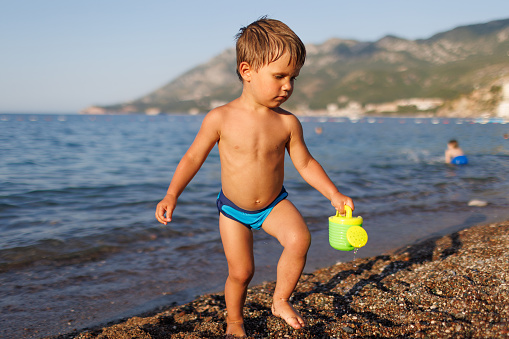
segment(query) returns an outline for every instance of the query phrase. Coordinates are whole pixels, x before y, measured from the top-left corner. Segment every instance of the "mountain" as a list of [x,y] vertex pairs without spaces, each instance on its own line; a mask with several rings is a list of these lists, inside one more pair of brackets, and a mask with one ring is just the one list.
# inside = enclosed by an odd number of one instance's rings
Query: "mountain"
[[[296,82],[294,93],[285,107],[298,114],[320,114],[343,115],[396,112],[408,114],[427,112],[434,115],[463,116],[496,115],[498,106],[506,99],[502,93],[509,93],[509,19],[459,27],[436,34],[427,39],[408,40],[393,36],[387,36],[375,42],[365,42],[335,38],[320,44],[307,44],[307,60]],[[241,93],[241,84],[235,73],[235,49],[228,49],[208,62],[191,69],[159,89],[132,102],[93,108],[107,112],[145,112],[149,114],[166,113],[194,113],[203,112],[235,98]]]

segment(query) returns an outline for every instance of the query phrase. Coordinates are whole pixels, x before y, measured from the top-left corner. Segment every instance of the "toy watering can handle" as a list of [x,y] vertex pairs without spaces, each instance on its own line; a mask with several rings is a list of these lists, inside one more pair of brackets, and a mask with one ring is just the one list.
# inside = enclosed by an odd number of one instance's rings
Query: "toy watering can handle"
[[[352,210],[350,206],[348,205],[344,205],[345,215],[346,218],[352,218]],[[340,217],[341,215],[339,211],[337,209],[336,217]]]

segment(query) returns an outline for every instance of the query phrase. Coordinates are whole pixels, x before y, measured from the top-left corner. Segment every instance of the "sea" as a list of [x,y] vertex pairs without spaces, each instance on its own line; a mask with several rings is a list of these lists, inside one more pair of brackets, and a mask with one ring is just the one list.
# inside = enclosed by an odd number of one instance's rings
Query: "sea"
[[[166,226],[158,223],[154,216],[156,203],[163,198],[177,164],[193,140],[202,122],[203,115],[110,115],[0,114],[0,338],[40,338],[73,332],[184,303],[202,294],[222,292],[227,274],[227,267],[218,230],[218,213],[214,202],[221,187],[219,155],[216,147],[180,198],[171,223]],[[357,253],[337,251],[328,244],[328,217],[336,213],[329,202],[301,178],[288,157],[285,167],[285,184],[289,197],[305,218],[313,237],[305,272],[359,258],[379,255],[425,239],[447,234],[478,224],[509,220],[509,140],[503,137],[509,130],[508,120],[474,119],[375,117],[355,119],[335,117],[301,117],[307,146],[342,192],[355,200],[354,216],[362,216],[370,240]],[[277,241],[262,231],[254,233],[256,272],[252,284],[275,280],[277,262],[282,249]],[[469,165],[456,166],[444,164],[444,152],[449,139],[457,139],[469,158]]]

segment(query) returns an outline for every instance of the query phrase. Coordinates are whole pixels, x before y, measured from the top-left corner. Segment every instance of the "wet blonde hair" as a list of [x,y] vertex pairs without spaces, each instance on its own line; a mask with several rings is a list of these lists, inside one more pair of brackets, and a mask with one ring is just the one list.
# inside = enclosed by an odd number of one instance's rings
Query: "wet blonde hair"
[[261,67],[277,60],[288,52],[290,56],[290,64],[294,64],[297,68],[301,68],[304,64],[306,56],[305,46],[297,35],[285,24],[277,20],[264,17],[252,23],[246,27],[242,27],[236,37],[237,74],[242,82],[242,78],[239,72],[239,67],[242,62],[247,62],[257,72]]
[[450,146],[454,148],[458,148],[459,146],[459,142],[458,144],[457,140],[453,139],[448,142],[448,143]]

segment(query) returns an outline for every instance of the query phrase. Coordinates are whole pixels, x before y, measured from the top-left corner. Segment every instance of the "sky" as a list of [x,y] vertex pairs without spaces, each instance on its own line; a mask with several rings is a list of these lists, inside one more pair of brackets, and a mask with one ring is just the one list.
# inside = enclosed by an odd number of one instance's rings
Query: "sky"
[[342,0],[274,1],[260,0],[249,2],[238,1],[146,0],[0,0],[0,113],[76,113],[87,106],[115,104],[137,99],[161,87],[192,68],[206,62],[226,49],[235,47],[234,37],[238,30],[264,15],[283,21],[296,32],[304,43],[320,44],[331,38],[353,39],[363,41],[375,41],[389,34],[408,39],[424,39],[459,26],[509,18],[509,1],[505,0],[382,0]]

